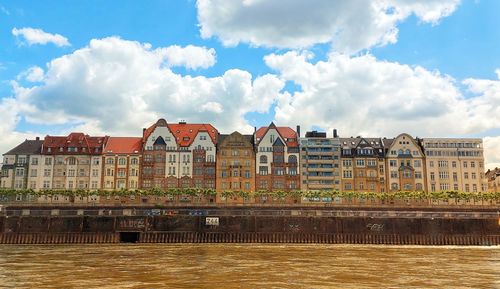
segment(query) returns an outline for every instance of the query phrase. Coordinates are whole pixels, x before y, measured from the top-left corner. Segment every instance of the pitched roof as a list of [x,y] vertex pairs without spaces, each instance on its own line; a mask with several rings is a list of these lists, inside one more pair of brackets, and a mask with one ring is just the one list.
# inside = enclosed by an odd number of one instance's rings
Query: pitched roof
[[199,132],[207,132],[209,135],[214,145],[216,144],[216,138],[218,131],[210,124],[195,124],[180,123],[176,124],[168,124],[169,128],[176,139],[178,145],[184,147],[191,145]]
[[142,150],[142,137],[109,137],[109,138],[104,149],[104,153],[123,154],[129,154],[140,153]]
[[[51,136],[47,135],[43,141],[42,154],[51,154],[60,153],[61,148],[65,154],[101,154],[104,147],[109,137],[110,136],[92,136],[86,135],[82,133],[77,133],[73,132],[66,136]],[[77,151],[69,151],[68,148],[77,148]]]
[[[276,129],[281,137],[284,138],[288,147],[297,147],[298,145],[297,134],[292,128],[288,127],[278,127],[273,124],[275,123],[271,123],[268,127],[260,127],[255,133],[255,138],[260,140],[258,142],[263,138],[269,129],[274,128]],[[292,139],[294,140],[292,141],[288,141]]]
[[42,140],[36,139],[38,140],[26,140],[17,146],[6,153],[3,155],[25,155],[40,154],[43,142],[43,140]]
[[143,140],[146,140],[153,132],[157,127],[167,127],[174,136],[178,145],[183,147],[190,146],[193,142],[199,132],[207,132],[209,135],[213,143],[216,144],[216,140],[218,133],[217,129],[210,124],[191,124],[183,122],[178,123],[174,124],[167,123],[165,119],[159,119],[155,124],[144,130],[143,136]]

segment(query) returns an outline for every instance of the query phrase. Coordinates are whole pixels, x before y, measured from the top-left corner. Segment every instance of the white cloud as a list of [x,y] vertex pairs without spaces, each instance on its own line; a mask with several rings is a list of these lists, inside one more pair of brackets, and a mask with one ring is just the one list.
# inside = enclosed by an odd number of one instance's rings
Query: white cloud
[[205,47],[201,47],[190,45],[183,47],[173,45],[161,50],[170,66],[183,66],[189,69],[206,68],[210,67],[214,65],[216,61],[216,51],[212,48],[208,49]]
[[217,77],[191,76],[183,76],[172,72],[169,68],[170,58],[165,55],[165,48],[153,48],[147,44],[112,37],[92,40],[88,46],[77,50],[72,53],[52,60],[48,65],[42,82],[30,87],[23,87],[14,83],[15,94],[21,113],[29,122],[46,124],[65,123],[79,124],[81,129],[91,127],[96,131],[103,131],[109,134],[121,134],[140,135],[143,127],[149,125],[162,116],[172,123],[184,119],[189,122],[211,122],[222,131],[239,130],[251,132],[253,128],[246,123],[244,116],[247,112],[266,110],[278,96],[285,83],[271,75],[264,75],[253,79],[250,73],[236,69],[229,70]]
[[261,46],[285,48],[305,48],[320,43],[331,43],[336,51],[351,53],[367,48],[396,42],[398,33],[397,24],[411,15],[415,15],[421,22],[435,24],[441,19],[452,14],[461,0],[384,0],[380,1],[364,0],[345,1],[315,0],[306,1],[300,0],[276,1],[260,0],[227,1],[223,0],[197,0],[198,17],[202,38],[218,37],[226,46],[232,46],[242,42],[257,46]]
[[59,47],[66,46],[71,46],[67,38],[59,34],[53,34],[42,31],[44,30],[26,27],[21,29],[13,28],[12,33],[14,36],[23,38],[25,42],[29,45],[40,44],[44,45],[48,43],[52,43]]
[[381,61],[370,55],[351,57],[345,55],[331,54],[328,60],[311,63],[307,58],[307,53],[288,52],[280,55],[272,54],[265,57],[266,64],[277,71],[280,77],[285,81],[291,81],[302,88],[291,94],[284,93],[280,95],[276,109],[275,122],[292,126],[300,123],[308,130],[315,126],[320,126],[330,132],[333,128],[338,128],[341,135],[346,136],[356,135],[393,137],[402,132],[407,132],[418,137],[442,137],[475,134],[500,127],[500,80],[465,79],[464,84],[476,95],[470,98],[465,98],[454,79],[434,71],[430,71],[418,66],[413,67],[397,63]]
[[44,70],[38,66],[32,66],[27,70],[21,73],[18,77],[18,79],[23,78],[31,82],[41,82],[44,78]]
[[500,167],[500,136],[496,136],[498,137],[485,137],[484,140],[484,149],[486,164],[486,169],[493,169],[496,167]]

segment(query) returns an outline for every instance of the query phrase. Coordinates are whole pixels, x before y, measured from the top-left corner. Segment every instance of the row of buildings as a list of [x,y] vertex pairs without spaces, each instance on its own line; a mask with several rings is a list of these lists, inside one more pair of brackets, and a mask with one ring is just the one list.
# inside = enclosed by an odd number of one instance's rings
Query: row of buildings
[[27,140],[5,153],[0,178],[0,188],[44,190],[49,189],[110,189],[193,188],[212,188],[218,191],[299,190],[324,190],[385,192],[403,190],[435,191],[450,190],[476,192],[489,190],[485,175],[482,140],[473,138],[416,138],[404,133],[393,138],[353,137],[339,137],[335,129],[329,138],[325,132],[307,132],[302,138],[299,125],[295,130],[289,127],[279,127],[274,124],[256,129],[253,134],[221,134],[210,124],[169,123],[163,118],[144,130],[141,137],[90,136],[82,133],[72,133],[67,136],[47,136],[43,139]]

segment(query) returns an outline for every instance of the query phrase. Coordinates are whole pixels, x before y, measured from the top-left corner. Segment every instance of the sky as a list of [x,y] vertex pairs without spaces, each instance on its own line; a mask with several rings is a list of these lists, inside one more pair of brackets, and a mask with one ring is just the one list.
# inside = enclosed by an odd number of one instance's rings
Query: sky
[[45,1],[0,0],[0,151],[5,152],[26,138],[66,134],[72,131],[120,136],[140,136],[143,129],[162,117],[169,122],[185,121],[211,123],[223,134],[236,130],[248,133],[273,121],[280,126],[301,126],[302,131],[314,129],[330,132],[336,128],[341,136],[394,137],[403,132],[420,137],[483,137],[487,167],[500,166],[500,28],[500,0],[354,0],[350,1],[308,0],[272,1],[268,0],[100,1],[49,0]]

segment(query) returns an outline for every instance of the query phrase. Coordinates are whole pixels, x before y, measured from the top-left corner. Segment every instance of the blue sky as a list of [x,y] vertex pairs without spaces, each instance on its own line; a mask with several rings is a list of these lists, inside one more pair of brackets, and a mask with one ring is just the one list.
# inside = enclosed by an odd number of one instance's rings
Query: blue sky
[[[98,128],[94,132],[125,133],[137,131],[154,117],[164,114],[167,120],[175,121],[180,118],[195,121],[213,122],[223,131],[264,125],[273,120],[283,125],[301,124],[307,128],[320,128],[330,131],[334,127],[348,135],[369,134],[393,136],[402,130],[421,136],[475,136],[497,138],[500,133],[500,125],[487,123],[479,117],[488,117],[491,122],[496,122],[495,110],[499,84],[496,70],[500,68],[500,1],[488,0],[405,1],[420,4],[422,8],[405,4],[395,4],[382,12],[366,9],[368,1],[356,9],[353,4],[314,0],[305,11],[300,1],[291,1],[289,7],[282,7],[279,1],[253,0],[238,4],[216,1],[107,1],[0,1],[0,99],[12,99],[16,105],[6,106],[4,111],[17,110],[11,114],[16,118],[3,128],[3,133],[17,134],[16,140],[27,135],[59,134],[76,129]],[[179,110],[180,103],[173,103],[162,110],[151,104],[139,113],[146,114],[134,128],[127,129],[102,120],[98,113],[85,113],[100,104],[88,104],[76,118],[68,116],[72,110],[62,107],[39,119],[32,114],[51,101],[62,101],[72,97],[71,85],[53,77],[49,63],[64,56],[70,56],[90,45],[92,39],[101,40],[113,36],[126,41],[151,44],[149,51],[174,45],[185,47],[189,45],[216,50],[215,63],[194,69],[168,64],[169,71],[184,79],[199,76],[206,76],[206,83],[199,83],[201,105],[207,104],[208,109]],[[241,96],[232,94],[226,79],[219,85],[217,78],[234,69],[251,75],[251,82],[240,85],[249,87],[249,98],[259,98],[256,80],[262,78],[262,87],[268,87],[270,95],[260,101],[246,100],[241,106],[233,105]],[[416,105],[403,108],[411,117],[400,118],[400,114],[388,112],[366,100],[370,90],[358,90],[365,82],[367,87],[373,87],[374,102],[384,102],[389,95],[399,98],[409,95],[405,102]],[[31,43],[22,35],[14,35],[13,28],[33,28],[65,37],[71,45],[61,47],[52,43]],[[36,65],[44,71],[44,78],[34,82],[26,79],[27,71]],[[386,27],[374,28],[376,21],[395,14],[400,18]],[[95,53],[77,65],[70,60],[67,69],[72,72],[85,63],[96,63]],[[440,116],[421,118],[425,113],[437,107],[450,110]],[[159,90],[169,103],[179,98],[178,91]],[[463,119],[471,125],[460,127],[452,121],[462,113],[471,119]],[[347,104],[360,104],[370,112],[346,111]],[[104,85],[99,93],[112,95],[120,90]],[[321,79],[308,79],[307,73],[320,73]],[[385,42],[393,28],[398,30],[397,35]],[[349,29],[357,24],[366,26],[353,32]],[[116,52],[129,44],[117,42]],[[303,107],[305,100],[318,104],[310,107]],[[82,82],[78,87],[85,87],[88,94],[95,93]],[[461,112],[457,108],[466,106],[477,105],[473,110],[466,108]],[[15,87],[32,90],[22,95]],[[386,76],[382,81],[376,74],[381,70]],[[203,88],[217,86],[204,95]],[[92,68],[86,68],[78,73],[85,75]],[[398,78],[407,71],[409,78]],[[425,72],[421,73],[416,66],[424,67]],[[371,15],[373,22],[365,16],[365,12]],[[330,9],[323,17],[320,11]],[[367,75],[359,74],[366,67]],[[335,32],[325,29],[329,24]],[[363,121],[357,121],[364,112]],[[325,92],[323,87],[333,87]],[[392,65],[385,69],[384,63]]]

